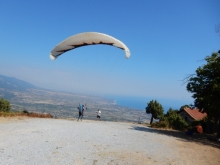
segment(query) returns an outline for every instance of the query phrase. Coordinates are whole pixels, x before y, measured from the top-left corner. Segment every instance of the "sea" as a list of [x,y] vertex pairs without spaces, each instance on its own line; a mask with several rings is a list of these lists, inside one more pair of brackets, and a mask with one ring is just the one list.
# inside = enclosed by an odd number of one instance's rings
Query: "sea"
[[164,110],[164,114],[165,113],[171,108],[175,110],[179,110],[181,106],[186,105],[192,104],[193,103],[192,100],[179,100],[164,98],[153,98],[147,97],[129,96],[123,96],[109,95],[104,97],[113,100],[115,104],[125,107],[134,109],[138,110],[145,111],[145,109],[148,104],[151,100],[155,100],[161,104]]

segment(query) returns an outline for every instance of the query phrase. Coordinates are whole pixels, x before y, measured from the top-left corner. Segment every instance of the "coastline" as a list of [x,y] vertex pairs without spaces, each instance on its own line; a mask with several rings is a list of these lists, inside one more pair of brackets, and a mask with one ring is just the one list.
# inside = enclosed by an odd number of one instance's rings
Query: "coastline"
[[106,98],[112,100],[113,104],[116,105],[132,109],[135,109],[139,111],[145,111],[145,108],[150,101],[152,100],[156,100],[163,106],[165,114],[168,110],[170,109],[168,108],[177,109],[179,110],[182,105],[190,104],[193,101],[189,100],[185,100],[185,99],[180,100],[168,98],[156,98],[152,97],[134,96],[123,96],[115,95],[111,95],[109,96],[103,96]]

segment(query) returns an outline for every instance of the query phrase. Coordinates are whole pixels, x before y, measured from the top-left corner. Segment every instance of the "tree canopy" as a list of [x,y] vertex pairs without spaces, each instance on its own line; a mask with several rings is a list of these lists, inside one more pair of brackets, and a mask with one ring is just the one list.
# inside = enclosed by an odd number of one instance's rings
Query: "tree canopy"
[[152,114],[151,120],[150,123],[151,125],[153,121],[153,119],[160,119],[161,116],[162,118],[164,110],[163,109],[162,105],[155,100],[151,100],[148,104],[146,108],[146,113],[148,114]]
[[11,106],[9,101],[6,100],[1,98],[0,101],[0,112],[9,112],[11,110]]
[[[214,119],[215,123],[215,131],[217,131],[217,137],[220,137],[220,85],[220,51],[215,53],[214,54],[213,52],[211,56],[207,56],[205,59],[207,63],[204,65],[197,68],[196,73],[196,74],[190,77],[188,81],[187,88],[189,92],[193,93],[192,97],[196,100],[194,100],[195,107],[199,108],[200,110],[201,111],[206,112],[208,117],[208,125],[209,125],[211,119]],[[206,128],[206,132],[210,132],[208,126]]]
[[207,113],[210,116],[215,117],[219,117],[220,115],[220,86],[220,57],[219,53],[214,53],[210,56],[207,56],[205,59],[207,63],[207,64],[204,65],[197,68],[196,73],[196,74],[190,77],[188,81],[187,88],[189,92],[193,93],[192,97],[195,99],[194,102],[195,106]]

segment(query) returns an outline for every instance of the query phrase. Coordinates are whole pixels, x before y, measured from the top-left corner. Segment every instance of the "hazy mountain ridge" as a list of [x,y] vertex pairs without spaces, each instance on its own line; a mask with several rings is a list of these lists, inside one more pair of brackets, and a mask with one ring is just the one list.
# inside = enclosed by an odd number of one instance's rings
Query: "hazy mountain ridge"
[[11,77],[0,75],[0,98],[4,98],[9,100],[12,106],[12,110],[27,110],[31,112],[37,112],[44,113],[42,112],[50,113],[55,116],[59,117],[70,118],[75,117],[73,118],[78,118],[78,110],[77,108],[80,102],[82,104],[87,104],[88,109],[85,113],[84,118],[89,119],[94,119],[96,116],[95,110],[96,112],[98,108],[102,110],[102,118],[105,120],[135,121],[140,117],[144,120],[148,120],[148,117],[145,112],[132,109],[120,106],[115,104],[113,100],[108,99],[94,96],[78,94],[62,92],[49,90],[40,88],[33,85],[27,82]]
[[38,87],[37,87],[29,83],[22,80],[16,79],[18,78],[3,76],[5,75],[0,75],[0,87],[5,89],[10,90],[22,91],[32,88],[40,88]]

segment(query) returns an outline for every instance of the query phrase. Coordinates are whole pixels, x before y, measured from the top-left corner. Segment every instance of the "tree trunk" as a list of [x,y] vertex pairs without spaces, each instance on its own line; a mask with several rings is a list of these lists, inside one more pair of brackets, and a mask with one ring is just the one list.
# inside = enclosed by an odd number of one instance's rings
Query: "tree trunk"
[[150,125],[151,125],[153,121],[153,114],[151,118]]
[[205,132],[208,134],[212,133],[211,132],[210,128],[211,130],[210,117],[208,117],[208,121],[206,123],[206,128]]
[[220,138],[220,120],[219,118],[218,123],[217,134],[217,138]]
[[215,116],[214,120],[213,133],[217,133],[218,129],[218,118],[216,117]]

